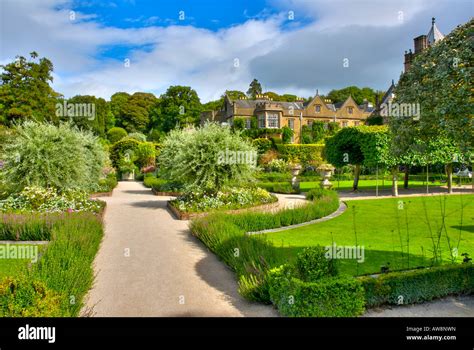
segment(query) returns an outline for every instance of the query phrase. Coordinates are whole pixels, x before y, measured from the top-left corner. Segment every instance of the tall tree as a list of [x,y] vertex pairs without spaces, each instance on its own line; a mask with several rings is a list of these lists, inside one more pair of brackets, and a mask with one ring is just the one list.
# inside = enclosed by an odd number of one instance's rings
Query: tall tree
[[199,98],[195,90],[190,87],[177,85],[179,86],[170,86],[166,92],[166,93],[160,96],[160,100],[153,112],[152,121],[154,127],[164,132],[168,132],[177,127],[183,127],[189,125],[197,125],[200,119],[200,115],[202,108]]
[[0,91],[0,121],[9,125],[18,120],[29,119],[33,119],[39,121],[56,121],[55,110],[55,105],[60,95],[51,88],[50,84],[53,80],[52,74],[53,70],[53,65],[51,61],[46,58],[41,58],[37,62],[38,54],[35,52],[31,52],[29,60],[22,56],[17,56],[15,61],[1,66],[0,67],[4,70],[0,76],[1,80]]
[[257,94],[262,94],[262,87],[260,83],[257,79],[253,79],[253,80],[250,84],[249,88],[247,91],[247,95],[252,98],[255,99]]
[[[72,107],[73,111],[73,115],[63,114],[62,119],[70,120],[81,129],[89,130],[102,137],[105,137],[105,133],[113,124],[113,115],[110,109],[110,105],[102,98],[98,98],[94,96],[86,95],[78,95],[66,100],[66,108],[62,107],[67,113],[67,108]],[[90,115],[87,113],[79,113],[76,116],[76,111],[86,111],[90,112],[92,107],[94,115]]]
[[[419,104],[419,114],[415,117],[389,117],[389,125],[394,134],[394,148],[401,153],[414,147],[419,142],[426,145],[432,144],[443,140],[443,146],[451,150],[446,156],[450,159],[471,159],[471,166],[474,143],[474,126],[472,98],[472,80],[473,60],[472,29],[474,23],[473,18],[467,23],[458,27],[443,39],[420,53],[407,72],[402,75],[395,91],[395,103]],[[452,161],[445,163],[449,181],[452,176]],[[429,164],[433,164],[436,159],[431,159]],[[448,186],[451,192],[452,188],[448,180]]]
[[362,104],[365,100],[375,105],[376,95],[380,93],[370,88],[366,87],[362,88],[358,88],[357,86],[350,86],[340,89],[331,90],[327,96],[327,98],[331,99],[333,103],[344,102],[350,95],[354,99],[357,104]]

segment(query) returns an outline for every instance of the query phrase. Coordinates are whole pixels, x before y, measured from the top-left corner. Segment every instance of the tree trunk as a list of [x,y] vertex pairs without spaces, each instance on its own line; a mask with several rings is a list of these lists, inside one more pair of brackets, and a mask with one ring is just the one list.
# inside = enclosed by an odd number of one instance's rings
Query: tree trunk
[[451,163],[447,164],[446,164],[445,168],[447,176],[447,182],[448,192],[449,194],[453,193],[452,185],[453,175],[453,164]]
[[405,165],[404,174],[404,189],[408,189],[409,179],[409,166],[407,165]]
[[353,191],[357,191],[358,189],[358,184],[360,175],[361,165],[358,164],[354,166],[354,178],[353,187]]
[[398,197],[398,182],[397,184],[398,176],[398,166],[396,166],[392,168],[392,196],[397,197]]

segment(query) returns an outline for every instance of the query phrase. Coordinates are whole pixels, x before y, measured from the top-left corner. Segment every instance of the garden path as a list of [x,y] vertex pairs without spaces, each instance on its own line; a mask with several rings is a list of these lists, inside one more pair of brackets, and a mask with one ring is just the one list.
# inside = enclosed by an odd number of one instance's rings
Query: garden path
[[107,203],[104,238],[94,264],[96,280],[86,299],[83,315],[107,316],[278,316],[277,312],[270,306],[248,302],[239,295],[234,273],[230,270],[196,238],[189,231],[187,221],[176,220],[166,208],[166,203],[170,197],[154,196],[151,191],[138,182],[120,182],[111,197],[103,198]]

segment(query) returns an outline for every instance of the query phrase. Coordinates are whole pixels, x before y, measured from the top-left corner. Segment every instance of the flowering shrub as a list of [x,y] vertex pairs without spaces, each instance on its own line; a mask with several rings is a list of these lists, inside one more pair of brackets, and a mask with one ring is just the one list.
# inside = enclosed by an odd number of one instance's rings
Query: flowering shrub
[[190,191],[174,200],[172,202],[179,210],[187,212],[201,212],[216,209],[236,209],[275,202],[277,199],[264,189],[258,188],[224,188],[215,194],[210,194],[197,190]]
[[283,173],[288,171],[288,164],[285,160],[281,159],[274,159],[268,163],[267,167],[270,171]]
[[87,211],[98,212],[102,207],[101,203],[94,200],[90,200],[87,192],[78,190],[65,190],[61,192],[53,188],[31,187],[26,187],[19,193],[10,195],[7,199],[0,203],[0,211],[3,212],[54,212],[68,212]]

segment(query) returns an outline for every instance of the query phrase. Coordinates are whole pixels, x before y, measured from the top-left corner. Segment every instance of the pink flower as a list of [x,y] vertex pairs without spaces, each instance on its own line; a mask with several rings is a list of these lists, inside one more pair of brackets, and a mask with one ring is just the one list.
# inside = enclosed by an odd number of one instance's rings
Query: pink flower
[[73,209],[69,208],[67,210],[68,213],[72,213],[73,211]]

